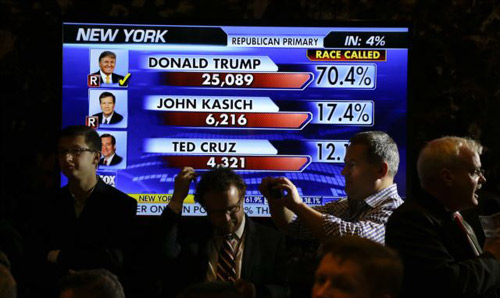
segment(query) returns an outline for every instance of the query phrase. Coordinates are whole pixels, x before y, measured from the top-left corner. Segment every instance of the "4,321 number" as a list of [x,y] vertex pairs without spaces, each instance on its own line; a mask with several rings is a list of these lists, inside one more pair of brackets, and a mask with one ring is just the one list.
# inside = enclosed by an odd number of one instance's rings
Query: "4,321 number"
[[216,157],[210,157],[206,165],[212,168],[220,167],[229,168],[244,169],[246,165],[245,162],[245,157],[236,157],[232,156],[234,157],[221,157],[219,163],[217,163]]

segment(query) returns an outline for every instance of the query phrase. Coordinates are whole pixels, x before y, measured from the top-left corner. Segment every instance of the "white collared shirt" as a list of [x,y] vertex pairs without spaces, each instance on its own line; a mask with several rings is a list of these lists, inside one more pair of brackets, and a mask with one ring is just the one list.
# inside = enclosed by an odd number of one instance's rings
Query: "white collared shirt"
[[[109,76],[107,75],[101,70],[100,69],[100,74],[102,79],[102,83],[105,84],[106,84],[106,78]],[[109,84],[113,84],[112,74],[110,74],[109,77]]]
[[[102,124],[106,123],[106,124],[110,124],[111,119],[114,114],[114,110],[113,112],[109,117],[105,117],[103,112],[103,115]],[[107,120],[107,123],[106,122]]]
[[114,155],[113,153],[110,157],[106,158],[105,156],[104,161],[105,165],[110,165],[110,164],[112,160],[116,154],[115,152]]

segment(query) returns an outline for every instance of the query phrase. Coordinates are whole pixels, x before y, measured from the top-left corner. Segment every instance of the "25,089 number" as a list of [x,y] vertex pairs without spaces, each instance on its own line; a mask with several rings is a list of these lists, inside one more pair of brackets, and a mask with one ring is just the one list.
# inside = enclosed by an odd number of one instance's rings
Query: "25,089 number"
[[206,165],[212,168],[220,167],[227,168],[244,169],[246,165],[245,161],[245,157],[238,157],[232,156],[234,157],[222,157],[220,158],[220,162],[217,162],[216,157],[210,157]]
[[238,74],[228,73],[224,74],[214,73],[205,73],[201,75],[203,80],[202,85],[205,86],[213,86],[222,87],[227,86],[232,87],[234,86],[239,87],[243,86],[245,87],[251,85],[254,79],[253,74]]

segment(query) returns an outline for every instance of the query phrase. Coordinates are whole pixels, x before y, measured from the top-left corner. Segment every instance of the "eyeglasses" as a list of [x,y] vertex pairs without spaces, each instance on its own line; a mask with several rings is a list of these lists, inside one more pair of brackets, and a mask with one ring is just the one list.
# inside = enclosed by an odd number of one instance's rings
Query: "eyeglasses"
[[484,178],[485,173],[484,169],[480,168],[476,168],[478,169],[474,169],[471,173],[473,177],[479,177],[483,176]]
[[72,148],[70,149],[59,149],[57,153],[59,157],[66,157],[69,153],[72,157],[76,157],[79,156],[84,152],[96,152],[95,150],[87,148]]
[[208,215],[214,217],[223,216],[221,215],[230,214],[234,214],[240,211],[242,207],[242,199],[240,199],[237,204],[237,205],[221,210],[216,210],[210,211],[212,210],[206,210]]

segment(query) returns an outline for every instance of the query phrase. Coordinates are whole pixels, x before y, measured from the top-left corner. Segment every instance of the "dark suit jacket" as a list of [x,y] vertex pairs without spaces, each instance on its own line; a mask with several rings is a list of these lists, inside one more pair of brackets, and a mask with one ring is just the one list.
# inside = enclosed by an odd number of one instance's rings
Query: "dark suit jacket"
[[500,284],[500,262],[488,253],[484,253],[478,257],[474,255],[465,235],[453,219],[452,212],[446,210],[435,198],[425,194],[420,200],[410,199],[395,211],[389,219],[386,229],[386,244],[398,250],[404,262],[405,270],[403,289],[401,297],[498,297]]
[[46,214],[47,218],[45,250],[61,249],[58,259],[58,265],[67,269],[107,268],[113,271],[121,267],[123,260],[123,249],[130,244],[129,234],[133,227],[136,213],[137,201],[113,187],[105,184],[99,177],[98,182],[79,218],[76,217],[73,206],[73,201],[68,186],[63,187],[59,193],[50,204],[50,214]]
[[[124,76],[114,73],[112,73],[112,83],[114,84],[118,84],[120,79],[121,80],[124,79]],[[92,75],[100,75],[100,71],[96,71],[98,72],[92,73]],[[129,83],[127,82],[124,86],[125,86]],[[106,82],[102,82],[100,83],[104,83]]]
[[[111,161],[109,165],[111,166],[112,165],[116,165],[120,163],[121,161],[122,163],[123,158],[115,153],[115,155]],[[104,158],[101,158],[99,162],[99,165],[103,165],[104,163]]]
[[[123,120],[123,116],[115,111],[112,116],[109,124],[114,124],[118,123]],[[93,116],[97,116],[99,124],[103,124],[103,119],[104,119],[102,111],[101,113],[94,114]]]
[[[32,252],[29,269],[35,277],[35,283],[40,283],[35,287],[54,287],[58,278],[67,274],[69,269],[74,270],[105,268],[119,275],[123,275],[125,255],[128,255],[133,240],[131,235],[134,234],[137,201],[113,187],[105,184],[99,177],[98,182],[79,217],[77,219],[73,205],[73,199],[67,186],[63,187],[56,195],[48,200],[43,207],[38,210],[39,218],[36,222],[34,241],[29,247]],[[48,263],[47,256],[49,251],[61,249],[56,264]]]
[[[205,281],[209,263],[208,247],[209,241],[213,235],[213,231],[208,220],[195,230],[184,230],[181,223],[181,215],[174,213],[170,208],[166,207],[162,215],[161,233],[162,247],[162,253],[166,260],[165,269],[169,271],[167,275],[164,291],[168,297],[176,297],[173,294],[192,284]],[[287,276],[285,250],[285,240],[283,234],[271,228],[253,222],[250,218],[246,217],[245,246],[242,259],[241,279],[254,283],[257,289],[257,297],[287,297],[289,291],[286,285]]]

